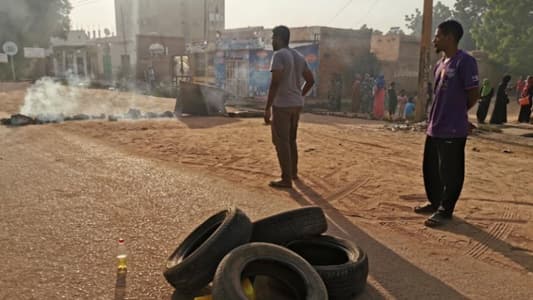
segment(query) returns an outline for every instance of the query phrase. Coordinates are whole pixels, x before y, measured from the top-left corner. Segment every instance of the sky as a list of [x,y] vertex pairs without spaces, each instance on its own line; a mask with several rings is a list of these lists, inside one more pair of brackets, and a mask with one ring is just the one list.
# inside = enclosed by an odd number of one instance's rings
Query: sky
[[[404,15],[413,13],[416,8],[422,8],[423,0],[291,0],[226,0],[226,28],[233,28],[253,26],[260,26],[271,27],[282,24],[289,26],[311,26],[315,25],[346,28],[360,28],[364,23],[371,27],[385,32],[392,27],[399,26],[405,29]],[[112,32],[116,32],[115,23],[114,0],[70,0],[74,8],[71,14],[72,25],[75,30],[81,28],[88,30],[109,28]],[[452,7],[456,0],[440,0],[447,5]]]

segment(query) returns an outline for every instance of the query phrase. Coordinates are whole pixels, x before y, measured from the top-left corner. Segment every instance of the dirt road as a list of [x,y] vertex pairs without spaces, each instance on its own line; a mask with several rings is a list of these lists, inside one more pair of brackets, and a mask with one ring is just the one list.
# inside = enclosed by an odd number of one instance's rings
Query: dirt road
[[258,120],[238,120],[222,118],[191,118],[167,121],[107,122],[85,122],[17,128],[0,127],[0,227],[0,253],[8,259],[1,266],[0,299],[109,299],[113,297],[115,280],[115,240],[120,236],[125,237],[131,252],[127,299],[168,299],[172,292],[161,273],[166,257],[193,226],[211,213],[230,204],[241,206],[253,218],[301,205],[318,204],[326,210],[333,233],[352,239],[369,253],[371,270],[370,285],[363,299],[531,299],[533,282],[533,184],[531,180],[533,148],[498,143],[473,137],[469,141],[467,155],[467,178],[455,221],[440,230],[425,229],[422,217],[412,214],[412,207],[424,200],[420,163],[424,135],[420,133],[386,131],[381,124],[306,115],[300,131],[301,181],[292,192],[273,191],[264,185],[279,173],[267,127]]

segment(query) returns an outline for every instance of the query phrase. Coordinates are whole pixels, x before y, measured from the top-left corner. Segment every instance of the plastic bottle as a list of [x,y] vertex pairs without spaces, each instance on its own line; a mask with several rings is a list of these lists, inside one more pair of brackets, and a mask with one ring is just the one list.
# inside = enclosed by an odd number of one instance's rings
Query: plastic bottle
[[118,261],[118,265],[117,267],[119,271],[123,271],[127,270],[127,251],[124,239],[119,239],[118,243],[117,256]]

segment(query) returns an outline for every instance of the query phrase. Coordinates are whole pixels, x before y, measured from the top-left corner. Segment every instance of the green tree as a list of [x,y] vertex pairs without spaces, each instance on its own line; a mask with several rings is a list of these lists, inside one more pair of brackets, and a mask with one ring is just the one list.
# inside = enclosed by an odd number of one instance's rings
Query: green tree
[[[440,23],[444,21],[453,17],[453,13],[451,9],[440,1],[434,5],[433,12],[432,30],[434,31]],[[405,18],[407,28],[411,30],[411,35],[417,36],[421,36],[422,32],[422,27],[423,19],[422,12],[418,9],[416,9],[414,14],[406,15]]]
[[[46,48],[49,46],[50,38],[54,36],[59,37],[65,37],[70,27],[70,22],[69,15],[72,7],[69,0],[0,0],[0,45],[9,40],[14,42],[18,45],[20,50],[15,59],[18,70],[24,69],[27,61],[23,58],[22,47],[41,47]],[[5,64],[0,64],[0,79],[10,78],[10,68]]]
[[463,26],[465,30],[465,34],[461,42],[462,48],[468,50],[477,50],[477,45],[472,35],[472,31],[474,27],[484,15],[488,9],[488,0],[457,0],[454,6],[453,14],[455,19],[459,21]]
[[480,49],[486,51],[489,55],[491,59],[507,67],[512,72],[520,74],[527,74],[532,72],[533,68],[533,8],[531,5],[531,0],[488,0],[488,7],[486,12],[473,28],[473,36],[477,43]]

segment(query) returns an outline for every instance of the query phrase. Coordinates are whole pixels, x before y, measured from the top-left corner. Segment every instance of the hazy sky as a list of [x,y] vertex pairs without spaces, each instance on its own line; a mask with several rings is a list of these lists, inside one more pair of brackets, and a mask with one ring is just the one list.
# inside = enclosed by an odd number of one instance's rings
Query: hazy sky
[[[404,15],[412,13],[417,8],[422,8],[423,0],[287,0],[226,0],[226,28],[231,28],[261,25],[267,27],[282,24],[293,26],[319,25],[346,28],[358,28],[365,23],[370,27],[386,31],[393,26],[405,26]],[[70,0],[74,7],[71,15],[73,27],[77,29],[81,27],[88,29],[109,28],[115,33],[114,0]],[[440,0],[447,5],[452,7],[456,0]]]

